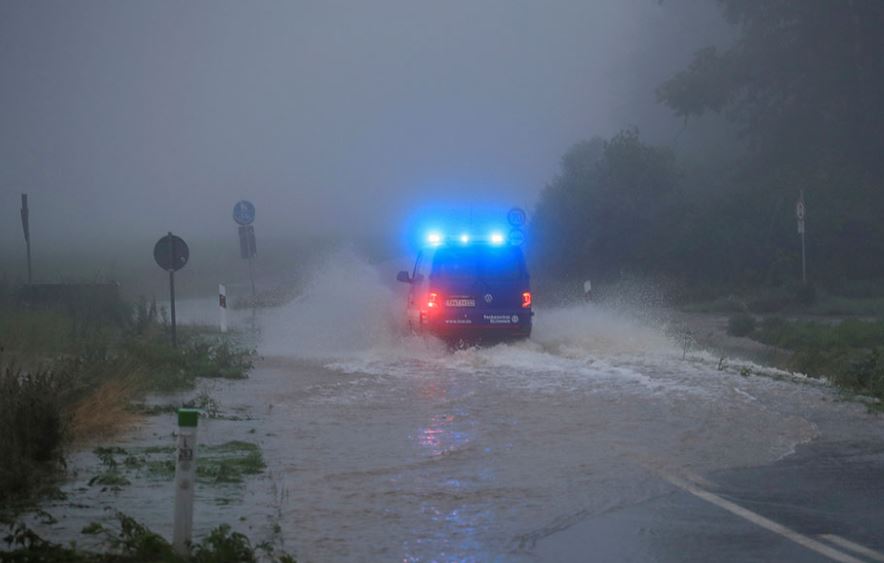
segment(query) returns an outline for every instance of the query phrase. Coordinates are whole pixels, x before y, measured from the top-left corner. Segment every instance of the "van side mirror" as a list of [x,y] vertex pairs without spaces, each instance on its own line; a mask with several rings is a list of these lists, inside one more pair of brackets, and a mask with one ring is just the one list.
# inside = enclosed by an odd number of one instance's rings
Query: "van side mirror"
[[399,271],[396,277],[397,281],[405,283],[412,283],[412,280],[409,275],[407,271]]

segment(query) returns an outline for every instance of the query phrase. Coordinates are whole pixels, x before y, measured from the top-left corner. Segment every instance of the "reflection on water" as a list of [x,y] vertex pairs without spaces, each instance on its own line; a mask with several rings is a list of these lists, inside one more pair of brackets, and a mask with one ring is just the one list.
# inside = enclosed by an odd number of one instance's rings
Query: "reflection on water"
[[[449,476],[443,473],[422,475],[423,485],[430,500],[422,502],[419,508],[420,514],[431,521],[429,526],[423,523],[413,529],[412,537],[403,542],[403,561],[426,561],[428,552],[435,554],[432,559],[442,561],[484,561],[492,557],[491,552],[483,547],[479,535],[479,529],[491,526],[494,511],[478,506],[467,483],[482,481],[482,474],[489,474],[477,466],[465,477]],[[418,446],[433,459],[463,450],[471,443],[472,435],[481,429],[462,430],[461,425],[469,426],[471,418],[470,411],[462,407],[456,407],[448,413],[431,414],[428,424],[418,429],[416,435]],[[448,386],[445,381],[436,379],[425,379],[417,387],[417,397],[430,409],[446,404],[448,397]]]

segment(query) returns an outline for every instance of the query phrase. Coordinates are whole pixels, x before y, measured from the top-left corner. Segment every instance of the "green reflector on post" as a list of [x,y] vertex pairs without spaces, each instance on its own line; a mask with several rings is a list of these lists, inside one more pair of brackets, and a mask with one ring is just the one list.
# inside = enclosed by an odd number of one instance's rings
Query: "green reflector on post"
[[178,423],[179,427],[196,427],[197,425],[199,414],[199,410],[190,408],[182,408],[178,410]]

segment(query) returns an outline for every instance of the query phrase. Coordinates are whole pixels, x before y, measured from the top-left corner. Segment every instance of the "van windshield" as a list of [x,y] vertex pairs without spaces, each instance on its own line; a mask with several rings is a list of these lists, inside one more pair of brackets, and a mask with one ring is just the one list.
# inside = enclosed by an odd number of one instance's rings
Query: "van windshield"
[[523,255],[518,247],[507,246],[497,247],[475,245],[468,247],[448,247],[437,250],[434,257],[431,277],[476,277],[486,279],[517,279],[525,276]]

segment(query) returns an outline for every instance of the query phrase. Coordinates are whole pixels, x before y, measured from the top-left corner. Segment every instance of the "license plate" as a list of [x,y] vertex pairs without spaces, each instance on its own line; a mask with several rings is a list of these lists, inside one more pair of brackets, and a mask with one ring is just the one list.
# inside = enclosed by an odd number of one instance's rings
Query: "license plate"
[[471,298],[451,298],[446,300],[445,304],[449,307],[475,307],[475,299]]

